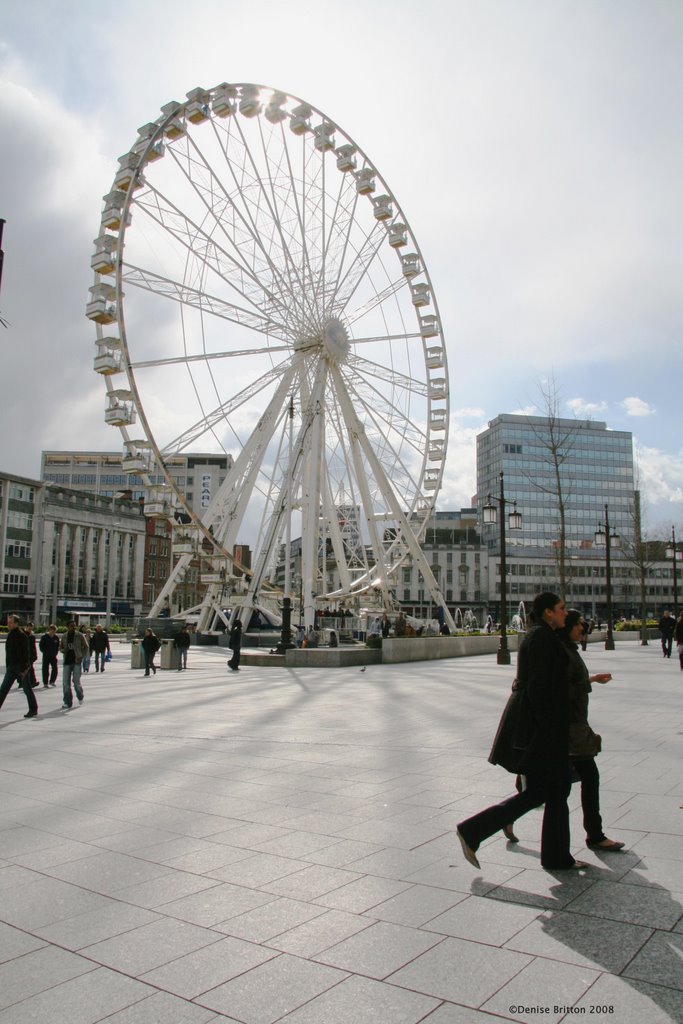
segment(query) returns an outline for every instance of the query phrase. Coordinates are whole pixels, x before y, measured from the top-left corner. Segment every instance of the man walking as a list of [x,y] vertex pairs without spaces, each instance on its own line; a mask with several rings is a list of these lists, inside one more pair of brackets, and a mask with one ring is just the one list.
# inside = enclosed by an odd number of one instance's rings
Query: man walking
[[179,660],[178,671],[187,670],[187,657],[190,644],[190,636],[186,627],[183,625],[174,639],[174,647],[178,650],[179,656]]
[[60,646],[60,639],[57,633],[57,628],[55,624],[51,624],[48,628],[47,632],[43,634],[40,640],[39,645],[42,656],[42,674],[43,688],[55,687],[58,674],[58,657]]
[[0,686],[0,708],[3,703],[15,680],[19,682],[27,699],[28,707],[28,713],[23,717],[32,718],[38,714],[38,705],[30,678],[30,647],[28,637],[20,627],[19,617],[15,615],[8,615],[8,632],[5,651],[6,669],[2,684]]
[[676,625],[675,619],[668,610],[665,610],[662,617],[658,623],[661,635],[661,642],[663,657],[667,658],[671,657],[674,633]]
[[110,651],[110,644],[108,635],[99,623],[95,628],[90,640],[90,652],[94,652],[95,656],[95,672],[105,672],[105,663],[106,653]]
[[73,704],[72,682],[80,706],[83,702],[84,696],[81,681],[81,667],[86,648],[85,641],[82,634],[76,630],[76,623],[72,621],[68,623],[67,631],[61,639],[60,649],[64,656],[63,663],[63,699],[62,710],[70,710]]

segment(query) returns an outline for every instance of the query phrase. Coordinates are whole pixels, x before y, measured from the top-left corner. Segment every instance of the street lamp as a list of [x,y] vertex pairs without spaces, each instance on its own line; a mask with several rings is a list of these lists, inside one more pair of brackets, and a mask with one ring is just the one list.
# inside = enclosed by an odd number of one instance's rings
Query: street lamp
[[[497,653],[497,665],[510,665],[510,654],[507,643],[507,575],[505,521],[505,508],[510,500],[505,498],[504,487],[504,475],[502,470],[499,475],[499,495],[497,499],[488,494],[487,504],[483,508],[483,525],[496,525],[498,516],[498,508],[500,508],[501,599],[501,635],[499,647]],[[508,515],[508,526],[510,530],[518,530],[522,528],[522,515],[516,510],[516,501],[512,500],[512,510]],[[497,507],[494,503],[497,500]]]
[[671,542],[666,551],[666,556],[672,559],[673,569],[673,590],[674,612],[674,617],[677,618],[678,614],[678,592],[677,569],[677,556],[678,556],[676,543],[675,529],[672,524],[671,533]]
[[614,650],[612,598],[611,581],[611,544],[619,542],[619,535],[610,527],[608,513],[608,505],[605,503],[605,519],[603,524],[599,524],[595,536],[595,545],[604,546],[606,554],[606,590],[607,612],[607,634],[605,644],[605,650]]

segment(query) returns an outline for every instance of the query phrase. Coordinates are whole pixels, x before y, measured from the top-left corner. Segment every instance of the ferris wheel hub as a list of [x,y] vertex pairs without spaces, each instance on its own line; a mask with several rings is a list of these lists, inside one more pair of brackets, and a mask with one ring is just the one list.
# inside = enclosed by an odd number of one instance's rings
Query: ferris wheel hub
[[336,363],[341,363],[346,361],[351,347],[348,332],[340,320],[336,318],[332,318],[324,325],[322,336],[323,347],[328,358]]

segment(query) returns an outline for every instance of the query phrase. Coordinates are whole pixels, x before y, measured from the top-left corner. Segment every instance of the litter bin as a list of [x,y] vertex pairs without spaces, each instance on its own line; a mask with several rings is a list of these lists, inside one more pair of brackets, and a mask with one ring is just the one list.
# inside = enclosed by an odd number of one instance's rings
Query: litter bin
[[161,640],[160,659],[160,668],[163,670],[177,670],[179,667],[179,650],[174,645],[174,640],[165,638]]
[[144,666],[144,657],[140,639],[133,639],[131,645],[131,669],[142,669]]

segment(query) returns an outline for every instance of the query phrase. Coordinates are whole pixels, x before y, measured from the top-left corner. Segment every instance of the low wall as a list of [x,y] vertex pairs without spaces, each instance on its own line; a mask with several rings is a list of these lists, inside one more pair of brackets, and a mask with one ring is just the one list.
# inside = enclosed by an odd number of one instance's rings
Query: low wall
[[[381,652],[383,663],[393,663],[463,657],[490,654],[497,652],[500,642],[499,635],[473,635],[471,636],[444,636],[430,637],[388,638],[383,641]],[[514,633],[507,636],[507,643],[509,651],[516,651],[518,644],[518,634]]]
[[327,667],[331,668],[382,663],[382,649],[369,649],[363,646],[344,646],[336,648],[318,648],[290,649],[285,652],[285,664],[286,668],[297,667]]

